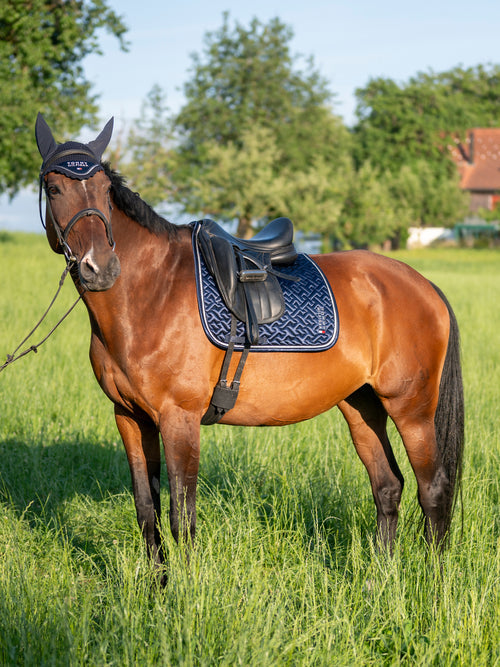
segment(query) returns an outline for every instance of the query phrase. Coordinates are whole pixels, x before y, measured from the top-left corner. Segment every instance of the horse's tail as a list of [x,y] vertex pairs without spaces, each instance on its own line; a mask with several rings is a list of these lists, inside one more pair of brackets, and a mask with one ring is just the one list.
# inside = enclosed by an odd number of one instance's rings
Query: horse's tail
[[447,307],[450,320],[450,327],[448,345],[440,383],[438,403],[434,419],[437,443],[443,465],[450,484],[445,520],[445,529],[448,533],[461,481],[464,441],[464,397],[460,353],[460,344],[458,324],[451,306],[441,290],[437,286],[432,285]]

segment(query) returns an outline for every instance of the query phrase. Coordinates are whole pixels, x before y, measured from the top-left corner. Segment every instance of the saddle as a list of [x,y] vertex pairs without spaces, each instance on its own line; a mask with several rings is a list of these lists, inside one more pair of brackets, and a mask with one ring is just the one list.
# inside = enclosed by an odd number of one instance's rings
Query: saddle
[[[202,419],[202,424],[215,424],[235,405],[239,390],[241,376],[251,346],[259,342],[259,325],[274,322],[284,314],[285,304],[278,277],[296,281],[300,279],[279,272],[274,266],[293,264],[297,257],[297,252],[293,244],[293,225],[289,219],[281,217],[272,221],[250,240],[234,237],[209,218],[199,222],[198,243],[207,268],[213,277],[225,304],[232,315],[231,337],[225,356],[220,376],[207,411]],[[230,384],[227,377],[236,339],[237,319],[245,323],[246,342],[238,366]]]
[[297,252],[293,244],[293,224],[288,218],[281,217],[272,221],[251,239],[247,240],[232,236],[213,220],[207,219],[202,221],[198,238],[199,245],[207,268],[214,278],[223,299],[230,312],[246,325],[246,336],[250,344],[256,344],[259,339],[259,324],[267,324],[275,321],[283,315],[285,308],[282,291],[277,276],[297,280],[277,271],[274,266],[293,264],[297,257]]

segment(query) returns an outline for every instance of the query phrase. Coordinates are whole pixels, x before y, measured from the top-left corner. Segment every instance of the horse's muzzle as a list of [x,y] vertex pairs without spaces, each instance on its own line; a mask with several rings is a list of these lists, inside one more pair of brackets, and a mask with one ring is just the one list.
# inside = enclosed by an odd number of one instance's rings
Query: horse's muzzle
[[120,262],[118,257],[113,253],[111,253],[107,262],[104,266],[99,262],[95,261],[91,254],[86,254],[78,264],[79,277],[83,288],[89,291],[104,291],[110,289],[114,284],[121,272]]

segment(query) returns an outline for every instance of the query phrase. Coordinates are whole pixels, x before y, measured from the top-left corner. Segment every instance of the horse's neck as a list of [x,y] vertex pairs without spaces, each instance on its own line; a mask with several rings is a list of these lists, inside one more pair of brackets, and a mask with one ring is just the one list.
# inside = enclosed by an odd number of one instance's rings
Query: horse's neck
[[190,233],[188,229],[183,229],[174,235],[166,231],[157,236],[128,218],[124,218],[113,228],[116,244],[116,252],[120,260],[121,274],[112,288],[104,292],[88,293],[84,295],[84,300],[89,311],[93,329],[97,328],[104,337],[113,336],[118,327],[131,328],[143,323],[146,316],[150,319],[152,313],[156,313],[158,309],[167,307],[171,285],[183,279],[189,259],[192,255]]

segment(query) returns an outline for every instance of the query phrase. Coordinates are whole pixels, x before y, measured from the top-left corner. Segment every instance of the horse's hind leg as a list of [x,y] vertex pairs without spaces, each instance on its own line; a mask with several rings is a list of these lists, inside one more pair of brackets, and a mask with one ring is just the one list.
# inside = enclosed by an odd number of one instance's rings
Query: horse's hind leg
[[446,535],[449,525],[450,510],[453,494],[453,490],[441,460],[441,456],[438,449],[434,423],[434,415],[430,413],[429,401],[421,400],[420,405],[416,405],[411,401],[384,401],[390,416],[394,421],[403,441],[410,462],[416,477],[418,488],[418,499],[425,518],[425,533],[428,543],[441,544]]
[[377,396],[369,385],[364,385],[338,405],[348,424],[356,450],[368,473],[377,510],[377,518],[378,536],[383,546],[392,549],[398,521],[398,510],[404,483],[403,477],[395,459],[386,431],[387,413]]

